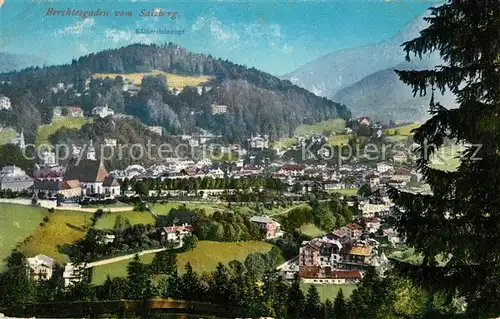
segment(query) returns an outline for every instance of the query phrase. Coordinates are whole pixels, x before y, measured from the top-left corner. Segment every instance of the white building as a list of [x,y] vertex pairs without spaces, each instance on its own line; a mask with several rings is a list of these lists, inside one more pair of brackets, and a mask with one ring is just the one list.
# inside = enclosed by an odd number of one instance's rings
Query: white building
[[227,105],[220,105],[215,103],[211,105],[211,110],[213,115],[218,114],[223,114],[227,112]]
[[247,140],[249,144],[249,147],[253,149],[258,148],[258,149],[269,148],[269,143],[268,136],[266,135],[262,136],[255,136],[257,137],[252,136],[251,138]]
[[1,95],[0,98],[0,109],[10,109],[11,107],[11,103],[9,98],[5,96]]
[[54,265],[54,259],[42,254],[34,256],[36,257],[28,258],[27,259],[30,270],[31,277],[36,280],[50,280],[52,276]]
[[385,173],[386,172],[391,171],[393,170],[393,166],[383,162],[379,163],[377,163],[377,171],[381,173]]
[[104,118],[108,116],[112,116],[115,114],[113,110],[107,107],[109,106],[106,105],[104,106],[96,107],[92,110],[92,114],[95,116],[100,116],[98,117]]
[[148,128],[150,131],[159,135],[162,136],[163,132],[163,128],[160,126],[148,126]]
[[116,139],[106,138],[104,139],[104,143],[106,146],[115,147],[117,146],[117,141]]
[[81,281],[81,272],[83,271],[84,267],[85,266],[71,263],[69,263],[65,265],[63,276],[63,278],[65,287],[67,287],[75,283],[77,283]]

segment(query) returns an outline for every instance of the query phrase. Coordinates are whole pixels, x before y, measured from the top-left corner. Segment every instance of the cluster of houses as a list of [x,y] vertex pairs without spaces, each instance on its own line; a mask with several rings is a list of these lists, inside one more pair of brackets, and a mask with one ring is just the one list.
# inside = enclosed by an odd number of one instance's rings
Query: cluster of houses
[[[319,284],[344,284],[357,283],[362,280],[364,273],[368,267],[374,267],[382,274],[387,270],[389,263],[387,258],[383,252],[379,250],[379,241],[370,238],[369,234],[379,231],[381,220],[377,217],[367,217],[362,219],[360,223],[352,223],[335,230],[327,235],[303,242],[297,257],[281,265],[278,269],[284,278],[293,279],[297,274],[303,282]],[[387,232],[383,232],[383,236],[390,236],[397,237],[397,233],[393,229],[387,228]]]

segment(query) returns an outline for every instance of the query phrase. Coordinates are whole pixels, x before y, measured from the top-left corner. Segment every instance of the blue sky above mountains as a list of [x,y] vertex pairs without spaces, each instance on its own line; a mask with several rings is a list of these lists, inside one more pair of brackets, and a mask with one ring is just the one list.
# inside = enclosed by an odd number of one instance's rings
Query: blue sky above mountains
[[[428,1],[366,1],[358,0],[340,1],[209,1],[62,1],[46,0],[30,1],[6,0],[0,10],[0,52],[5,52],[36,55],[53,63],[65,63],[76,57],[101,50],[115,48],[133,43],[162,43],[171,41],[197,53],[204,53],[256,68],[277,75],[282,75],[318,57],[337,50],[362,46],[390,38],[432,4]],[[72,9],[109,11],[110,16],[82,18],[73,16],[45,16],[49,8],[60,10]],[[180,12],[176,19],[165,17],[139,17],[141,9],[149,11],[156,9]],[[135,29],[159,30],[184,30],[183,35],[167,34],[137,34]],[[114,11],[134,11],[134,17],[114,17]]]

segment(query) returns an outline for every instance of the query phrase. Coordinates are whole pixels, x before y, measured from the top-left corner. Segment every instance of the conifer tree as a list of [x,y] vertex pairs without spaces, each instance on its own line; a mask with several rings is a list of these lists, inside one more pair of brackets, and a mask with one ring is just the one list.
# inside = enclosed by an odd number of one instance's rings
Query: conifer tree
[[287,312],[287,318],[292,319],[296,319],[300,318],[303,314],[305,306],[305,298],[303,293],[300,287],[300,278],[296,275],[293,281],[291,286],[288,291]]
[[[414,132],[414,140],[417,145],[417,165],[425,181],[431,186],[432,194],[414,194],[391,189],[389,194],[398,208],[396,213],[398,230],[406,239],[407,243],[423,255],[423,263],[418,266],[396,262],[397,269],[431,292],[443,291],[451,296],[466,298],[466,317],[473,318],[494,317],[500,314],[500,250],[497,246],[500,240],[500,86],[500,0],[448,0],[445,4],[430,9],[430,17],[424,18],[430,25],[416,38],[403,44],[409,61],[411,54],[420,58],[429,53],[438,52],[443,60],[442,65],[430,70],[416,70],[396,71],[402,81],[411,86],[415,95],[430,93],[430,113],[432,117]],[[457,171],[440,171],[430,167],[431,154],[450,139],[466,145]],[[434,90],[451,92],[456,98],[458,108],[442,105],[434,99]],[[428,311],[433,312],[432,298],[429,298]]]
[[340,288],[334,301],[334,307],[333,305],[335,315],[335,319],[346,319],[347,317],[347,306],[345,301],[343,292],[342,288]]
[[318,291],[315,285],[311,285],[308,289],[306,297],[305,306],[305,311],[304,318],[315,318],[317,319],[322,318],[323,311],[322,310],[321,303]]
[[324,316],[325,319],[335,319],[335,315],[333,305],[330,299],[327,299],[324,304],[323,306]]

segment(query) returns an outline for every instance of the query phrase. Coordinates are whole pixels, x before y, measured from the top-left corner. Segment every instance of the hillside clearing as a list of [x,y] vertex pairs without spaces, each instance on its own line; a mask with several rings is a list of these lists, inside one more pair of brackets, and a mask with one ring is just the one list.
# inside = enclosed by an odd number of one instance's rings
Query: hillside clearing
[[9,142],[17,136],[15,135],[17,135],[15,130],[11,128],[2,128],[0,131],[0,145],[5,145],[3,144],[11,143]]
[[320,122],[310,125],[302,124],[297,127],[294,134],[296,136],[319,134],[323,134],[325,132],[331,132],[342,133],[346,126],[346,121],[342,119],[332,119],[325,121]]
[[116,217],[120,215],[124,218],[128,219],[131,225],[142,224],[155,224],[155,220],[151,213],[147,211],[146,212],[132,211],[128,211],[124,212],[107,212],[100,218],[94,228],[101,229],[112,229],[115,223]]
[[[194,270],[199,273],[204,272],[210,272],[215,269],[219,261],[226,265],[233,260],[238,260],[243,262],[250,253],[257,252],[266,253],[273,247],[269,243],[257,241],[243,242],[224,242],[200,241],[197,247],[192,251],[181,253],[177,255],[177,262],[179,273],[183,273],[185,263],[190,262]],[[126,260],[110,264],[94,267],[93,270],[92,283],[99,284],[103,283],[108,275],[112,278],[117,277],[125,277],[127,274],[127,266],[130,260]],[[154,254],[148,254],[139,257],[143,263],[150,264],[154,258]]]
[[154,212],[160,215],[169,215],[171,208],[179,208],[185,205],[189,209],[203,209],[207,215],[211,215],[216,211],[225,211],[229,209],[222,203],[191,203],[171,202],[163,204],[153,204],[151,205]]
[[50,124],[40,126],[38,130],[35,142],[36,146],[45,145],[50,145],[49,139],[50,135],[54,134],[57,130],[63,127],[74,129],[80,129],[84,125],[92,122],[92,118],[79,117],[81,118],[68,118],[55,120]]
[[326,232],[318,228],[316,225],[312,224],[305,224],[307,225],[303,225],[300,229],[300,232],[304,234],[313,238],[322,236],[326,234]]
[[206,83],[213,79],[213,77],[200,75],[201,76],[191,76],[179,75],[165,72],[157,70],[154,70],[150,72],[128,73],[123,74],[113,73],[96,73],[92,75],[93,78],[97,78],[102,79],[108,77],[113,79],[118,76],[122,76],[125,80],[129,80],[135,85],[141,85],[142,80],[144,76],[155,76],[162,75],[166,78],[168,87],[182,89],[187,86],[198,86]]
[[87,230],[90,225],[90,219],[93,213],[57,211],[47,214],[49,221],[42,226],[40,224],[33,233],[31,240],[27,243],[22,245],[20,249],[29,257],[39,254],[44,254],[57,260],[63,263],[69,262],[68,256],[63,254],[58,251],[58,245],[71,244],[85,236]]

